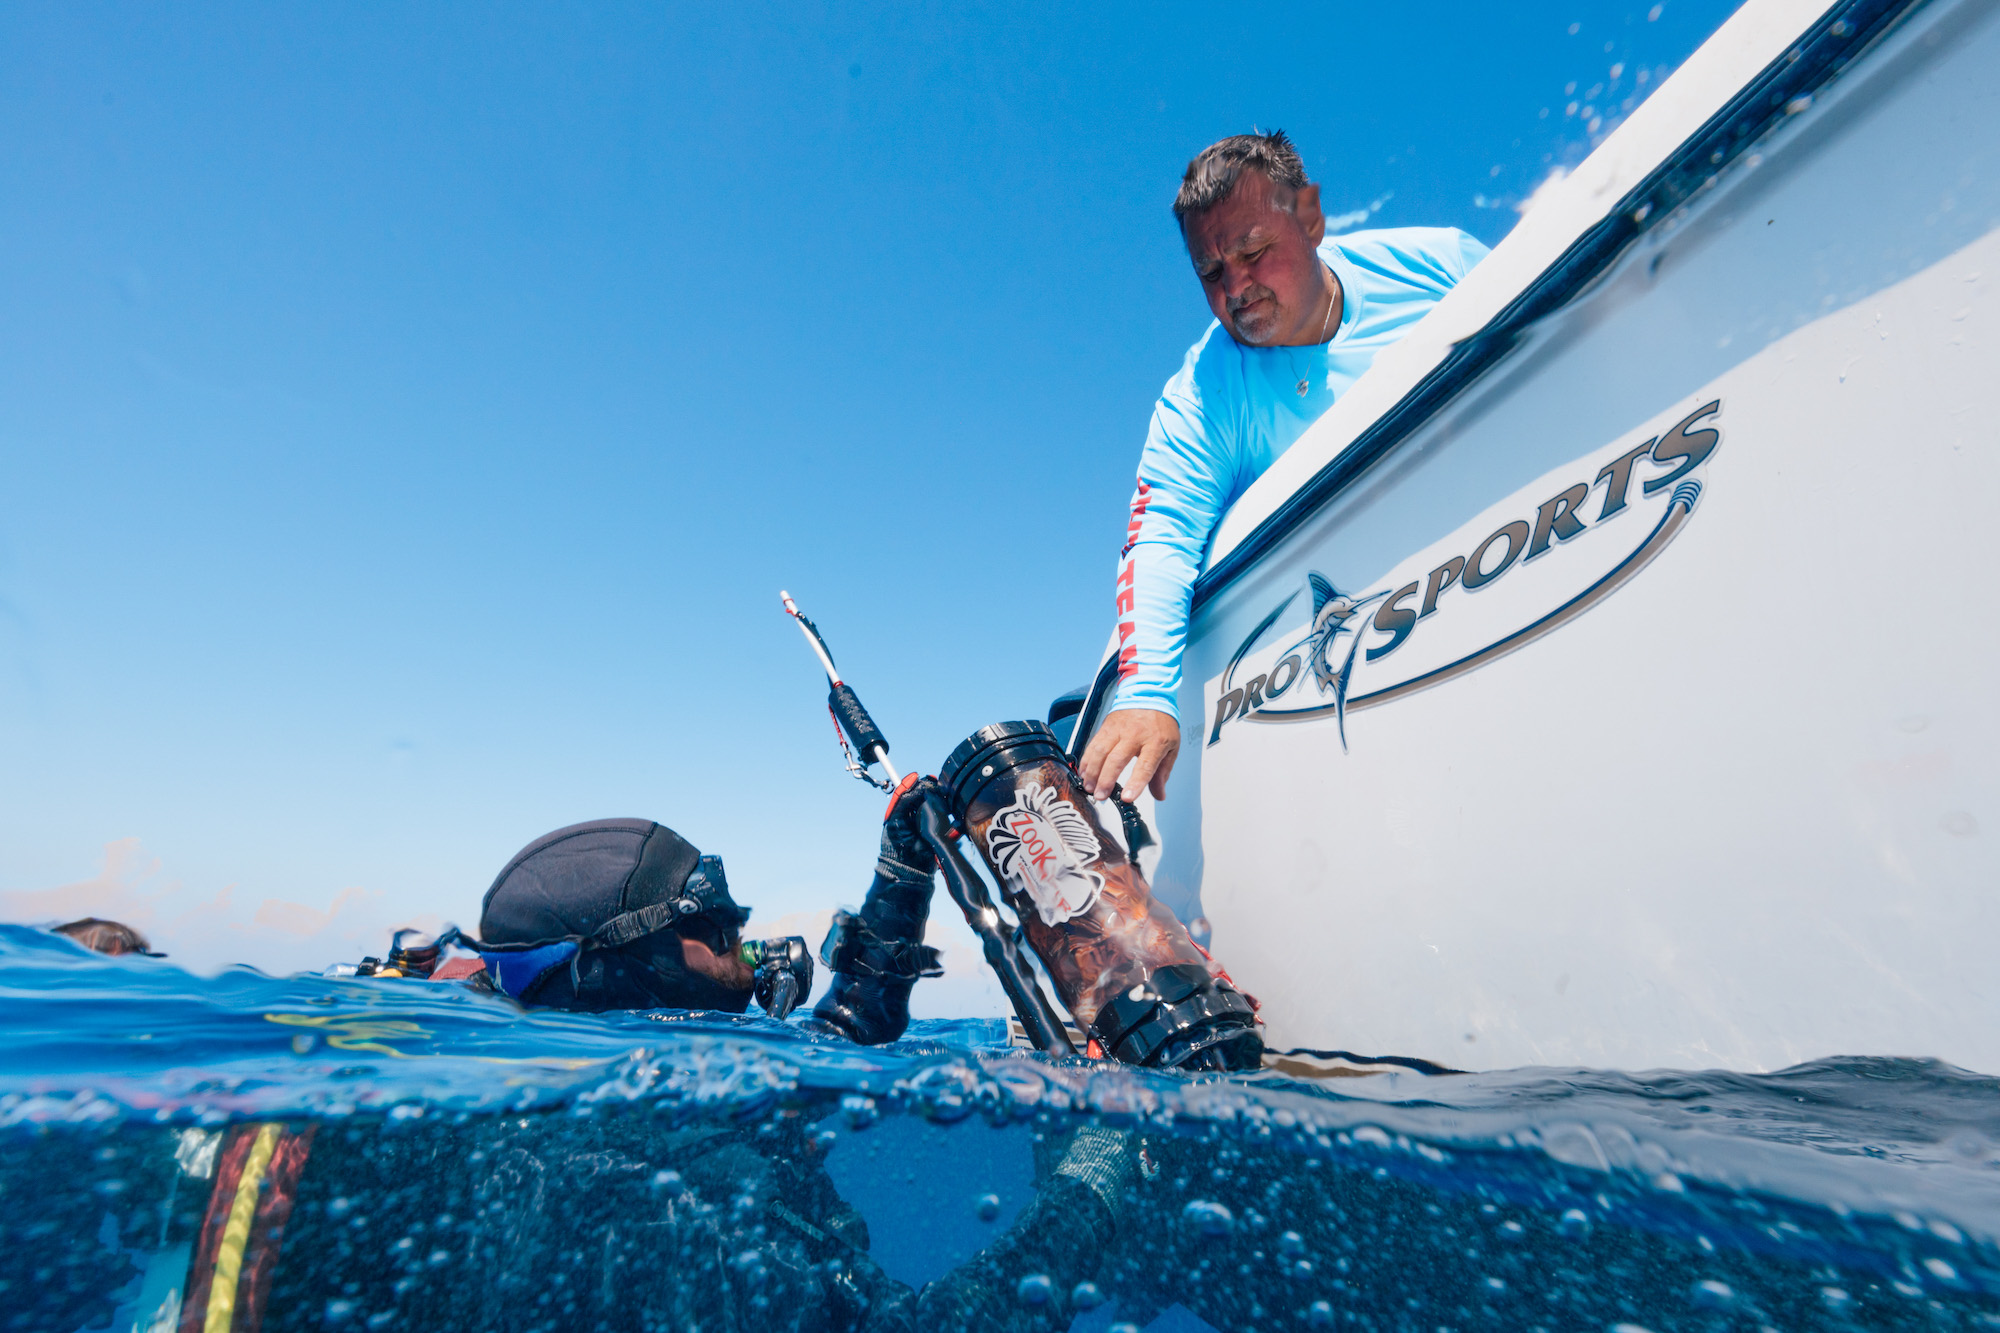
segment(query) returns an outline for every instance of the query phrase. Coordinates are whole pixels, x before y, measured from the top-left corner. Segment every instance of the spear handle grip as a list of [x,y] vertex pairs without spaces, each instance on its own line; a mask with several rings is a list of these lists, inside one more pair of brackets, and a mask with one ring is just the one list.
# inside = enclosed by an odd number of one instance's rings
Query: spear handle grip
[[889,752],[888,743],[852,688],[844,683],[835,683],[829,691],[828,704],[864,764],[877,762]]

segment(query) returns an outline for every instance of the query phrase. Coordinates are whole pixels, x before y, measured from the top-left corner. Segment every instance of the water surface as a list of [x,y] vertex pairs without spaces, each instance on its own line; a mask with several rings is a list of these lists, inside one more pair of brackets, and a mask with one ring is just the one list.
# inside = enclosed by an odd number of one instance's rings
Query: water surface
[[[918,1023],[908,1041],[865,1050],[755,1017],[528,1014],[495,997],[428,982],[190,975],[151,960],[101,959],[39,932],[0,926],[0,1328],[44,1330],[212,1328],[219,1280],[238,1296],[222,1327],[280,1329],[1152,1328],[1675,1329],[2000,1327],[2000,1080],[1918,1060],[1833,1059],[1767,1075],[1538,1069],[1469,1075],[1185,1077],[1013,1052],[993,1020]],[[249,1190],[238,1189],[261,1141],[267,1162]]]

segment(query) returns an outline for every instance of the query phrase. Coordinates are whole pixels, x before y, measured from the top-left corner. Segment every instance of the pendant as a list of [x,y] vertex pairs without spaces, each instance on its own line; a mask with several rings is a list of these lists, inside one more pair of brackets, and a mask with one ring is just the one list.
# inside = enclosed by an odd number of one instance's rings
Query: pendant
[[1309,380],[1301,378],[1297,383],[1296,387],[1298,395],[1302,397],[1306,396],[1309,390]]

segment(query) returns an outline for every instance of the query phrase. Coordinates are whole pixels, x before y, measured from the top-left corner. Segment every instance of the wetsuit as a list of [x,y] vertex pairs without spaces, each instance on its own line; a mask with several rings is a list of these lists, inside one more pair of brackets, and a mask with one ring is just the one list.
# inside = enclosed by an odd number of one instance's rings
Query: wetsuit
[[1488,251],[1479,241],[1454,229],[1414,228],[1355,232],[1326,238],[1318,252],[1342,284],[1343,307],[1339,328],[1328,343],[1313,346],[1257,348],[1241,344],[1213,321],[1158,399],[1144,447],[1116,587],[1121,682],[1111,708],[1148,708],[1178,717],[1177,704],[1192,585],[1204,564],[1211,534],[1224,511],[1357,380],[1383,348],[1403,337]]

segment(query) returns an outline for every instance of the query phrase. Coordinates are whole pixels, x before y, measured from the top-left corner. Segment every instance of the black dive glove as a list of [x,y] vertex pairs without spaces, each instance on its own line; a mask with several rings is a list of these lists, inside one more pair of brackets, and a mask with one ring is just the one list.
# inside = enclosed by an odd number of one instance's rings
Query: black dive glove
[[829,988],[813,1010],[819,1024],[859,1044],[872,1045],[899,1039],[909,1024],[909,993],[919,978],[943,975],[936,950],[922,943],[937,868],[936,857],[917,828],[916,813],[933,781],[911,774],[896,788],[886,814],[875,875],[859,913],[838,912],[819,956],[833,974]]

